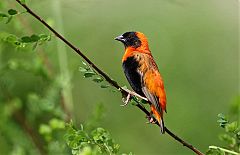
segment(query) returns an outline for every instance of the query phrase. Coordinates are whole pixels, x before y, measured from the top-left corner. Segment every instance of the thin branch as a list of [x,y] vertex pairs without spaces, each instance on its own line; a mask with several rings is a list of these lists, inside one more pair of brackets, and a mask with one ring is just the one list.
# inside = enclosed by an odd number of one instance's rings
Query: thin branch
[[[110,84],[117,89],[125,96],[130,92],[132,91],[124,89],[119,85],[119,84],[108,76],[105,72],[100,69],[86,56],[75,46],[70,42],[67,40],[60,34],[50,26],[39,16],[32,11],[27,5],[23,3],[19,0],[16,0],[20,5],[26,9],[28,13],[29,13],[44,25],[60,39],[72,49],[79,55],[94,69]],[[166,126],[165,129],[166,133],[179,142],[184,146],[185,146],[190,149],[194,152],[199,155],[205,155],[202,153],[196,148],[182,139],[180,138],[169,130]],[[135,105],[147,115],[150,116],[150,114],[146,108],[141,105],[136,99],[137,105]],[[136,97],[139,97],[143,99],[147,99],[145,98],[135,94]],[[159,125],[157,122],[156,124],[159,126]]]
[[225,149],[220,147],[214,146],[209,146],[209,149],[221,150],[221,151],[234,155],[238,155],[240,154],[236,152],[231,150]]

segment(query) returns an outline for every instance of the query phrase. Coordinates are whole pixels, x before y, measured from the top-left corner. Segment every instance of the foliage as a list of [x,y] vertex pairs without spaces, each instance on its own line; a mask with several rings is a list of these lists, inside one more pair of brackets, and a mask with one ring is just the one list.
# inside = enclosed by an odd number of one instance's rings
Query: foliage
[[87,62],[82,61],[83,67],[79,67],[79,71],[83,73],[84,73],[84,78],[91,78],[92,80],[93,81],[97,83],[98,83],[102,84],[99,86],[102,88],[106,88],[110,87],[110,85],[105,83],[104,79],[103,78],[102,76],[97,73],[96,72],[93,68],[92,70],[92,67],[86,63]]
[[239,117],[240,113],[239,113],[238,109],[240,109],[240,104],[239,100],[231,107],[234,107],[232,111],[231,115],[233,118],[237,118],[239,120],[234,121],[230,121],[227,116],[226,116],[223,114],[219,114],[218,117],[219,118],[217,122],[219,123],[219,126],[223,128],[225,132],[224,134],[219,135],[219,140],[225,142],[226,146],[223,148],[215,146],[209,146],[209,150],[208,150],[207,154],[212,155],[223,155],[227,154],[232,155],[230,154],[236,155],[240,153],[240,121]]
[[[26,35],[26,32],[14,27],[19,23],[17,18],[11,19],[15,16],[22,14],[14,9],[10,9],[5,13],[0,13],[0,20],[4,20],[6,17],[6,24],[9,24],[10,20],[14,29],[9,32],[0,31],[0,54],[1,58],[0,65],[0,118],[1,116],[0,125],[0,147],[6,146],[5,149],[1,148],[2,152],[16,155],[29,154],[68,154],[70,150],[67,146],[64,137],[65,133],[69,131],[70,125],[65,130],[65,121],[68,115],[63,107],[64,101],[62,94],[63,85],[61,76],[57,74],[53,74],[53,69],[48,59],[48,53],[46,52],[46,55],[39,53],[43,51],[48,51],[44,45],[51,41],[51,35],[41,34],[34,34]],[[116,152],[117,148],[112,142],[108,133],[102,128],[98,128],[93,133],[95,142],[98,144],[102,143],[97,138],[101,136],[107,136],[107,141],[106,145],[109,145],[109,149],[111,149],[110,145],[114,146],[112,152],[112,153]],[[103,107],[99,105],[92,120],[87,121],[89,128],[94,128],[102,118]],[[23,88],[19,91],[20,85],[24,85],[25,88]],[[96,80],[93,80],[100,83],[100,79]],[[37,53],[32,52],[35,49]],[[32,80],[25,80],[30,78]],[[10,33],[16,33],[16,35]]]
[[90,132],[85,130],[83,125],[80,126],[82,127],[78,130],[74,128],[73,123],[69,123],[66,127],[67,133],[65,136],[68,146],[72,149],[72,153],[73,155],[86,154],[115,154],[119,152],[119,144],[116,144],[111,137],[109,133],[109,132],[104,129],[99,127],[95,129]]
[[0,39],[3,41],[4,41],[13,45],[17,48],[24,48],[24,47],[32,45],[32,50],[33,50],[38,46],[36,45],[41,45],[51,40],[51,35],[41,34],[33,34],[30,36],[28,36],[18,37],[12,34],[5,33],[1,33],[0,35]]
[[[68,113],[65,108],[64,99],[62,95],[63,84],[57,68],[51,64],[50,53],[51,52],[47,46],[52,40],[52,35],[47,33],[29,33],[28,27],[25,27],[18,17],[25,13],[11,8],[6,11],[0,11],[0,23],[4,30],[0,32],[0,112],[0,149],[3,154],[21,155],[30,154],[67,154],[71,153],[76,155],[99,154],[120,154],[119,151],[120,146],[113,139],[108,131],[99,126],[104,114],[104,107],[100,104],[95,110],[90,120],[85,120],[78,130],[74,125],[73,122],[67,123]],[[239,122],[236,121],[230,122],[226,116],[221,114],[218,121],[221,127],[225,130],[224,134],[220,135],[219,139],[227,144],[224,148],[210,145],[208,154],[233,154],[240,151],[239,148]],[[101,88],[109,88],[109,84],[91,68],[92,67],[83,61],[83,67],[79,67],[79,71],[83,72],[85,78],[90,79],[99,84]],[[239,105],[231,110],[236,113],[239,113]],[[6,1],[0,1],[0,8],[7,3]],[[20,1],[25,3],[25,0]]]
[[13,9],[9,9],[7,13],[0,13],[0,21],[4,20],[6,17],[6,22],[5,23],[7,24],[11,21],[14,16],[18,14],[18,11],[17,11]]
[[[6,32],[0,32],[1,49],[0,82],[0,118],[0,134],[4,133],[4,137],[0,137],[1,140],[0,147],[5,145],[8,146],[4,152],[16,155],[33,154],[69,154],[71,151],[73,155],[82,154],[99,154],[103,153],[110,154],[118,154],[120,146],[114,142],[108,131],[103,128],[99,127],[100,122],[104,116],[104,107],[102,103],[97,105],[89,120],[86,120],[79,130],[75,128],[72,122],[65,124],[67,116],[68,115],[64,106],[64,99],[62,95],[63,84],[61,76],[57,74],[53,74],[53,68],[50,68],[48,55],[35,54],[34,49],[37,53],[47,51],[44,45],[51,41],[51,35],[43,34],[35,34],[27,35],[20,28],[10,32],[18,34],[17,35]],[[101,88],[107,88],[110,86],[105,84],[103,79],[92,70],[90,66],[83,62],[84,67],[79,70],[84,73],[84,78],[90,78],[97,83],[101,83]],[[6,18],[6,24],[12,23],[16,25],[18,17],[13,20],[13,17],[22,14],[13,9],[9,9],[7,13],[0,13],[0,19],[3,20]],[[23,83],[28,89],[22,89],[20,95],[18,88]],[[22,80],[30,76],[32,80],[23,82]],[[10,51],[10,56],[3,57],[8,54],[4,51]]]

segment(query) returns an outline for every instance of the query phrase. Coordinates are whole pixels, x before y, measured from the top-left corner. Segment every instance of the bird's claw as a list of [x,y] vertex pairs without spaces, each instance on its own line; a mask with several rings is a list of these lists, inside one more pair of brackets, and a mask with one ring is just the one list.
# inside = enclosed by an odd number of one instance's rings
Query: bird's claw
[[[135,96],[142,99],[146,101],[147,101],[149,100],[145,97],[141,96],[135,92],[133,91],[131,91],[124,87],[122,87],[120,88],[126,92],[124,93],[127,93],[131,95],[131,96]],[[127,95],[126,94],[126,96],[127,96]]]
[[123,95],[122,100],[122,101],[125,103],[119,106],[126,106],[129,102],[131,98],[131,94],[129,92],[128,94],[125,98]]
[[156,124],[158,122],[151,116],[153,115],[147,115],[146,117],[148,120],[149,121],[145,123],[150,124],[151,123],[152,124]]

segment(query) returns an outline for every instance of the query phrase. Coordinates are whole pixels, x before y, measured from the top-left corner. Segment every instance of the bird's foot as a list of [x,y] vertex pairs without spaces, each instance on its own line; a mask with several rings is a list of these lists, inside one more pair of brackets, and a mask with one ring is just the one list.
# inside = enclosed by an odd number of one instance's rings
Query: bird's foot
[[131,98],[131,94],[129,93],[128,92],[127,96],[124,96],[123,94],[122,101],[125,103],[120,105],[121,106],[125,106],[130,102]]
[[153,116],[152,115],[152,114],[148,115],[146,117],[148,120],[149,121],[145,123],[150,124],[151,123],[152,124],[156,124],[157,123],[157,119],[156,121]]
[[148,99],[147,98],[140,95],[133,91],[131,91],[125,87],[121,87],[122,91],[123,90],[132,96],[135,96],[146,101],[148,101]]

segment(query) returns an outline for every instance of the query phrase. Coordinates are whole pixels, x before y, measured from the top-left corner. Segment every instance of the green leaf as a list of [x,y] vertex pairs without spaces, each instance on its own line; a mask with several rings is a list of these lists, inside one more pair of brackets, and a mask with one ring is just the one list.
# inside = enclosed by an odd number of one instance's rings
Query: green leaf
[[206,155],[225,155],[224,152],[218,149],[208,149],[208,152],[207,150]]
[[69,124],[66,124],[66,128],[67,132],[65,136],[64,136],[69,147],[73,148],[71,149],[76,149],[81,147],[89,141],[90,141],[88,134],[85,131],[81,130],[76,130],[73,125],[71,121]]
[[222,119],[226,119],[225,115],[221,113],[220,114],[219,112],[218,117]]
[[25,36],[21,38],[21,41],[24,43],[28,43],[32,42],[32,41],[31,37],[27,36]]
[[236,142],[235,138],[227,134],[221,134],[223,135],[219,135],[219,138],[220,140],[232,145],[235,145],[236,143]]
[[96,78],[92,80],[95,81],[93,82],[99,83],[103,81],[103,78],[99,77]]
[[83,60],[82,63],[84,66],[88,66],[87,65]]
[[235,121],[231,123],[229,123],[225,126],[226,132],[235,132],[236,131],[238,127],[238,123]]
[[110,135],[109,134],[105,129],[101,128],[99,128],[95,129],[94,131],[92,131],[91,135],[92,135],[95,142],[98,143],[104,143],[105,140],[110,139]]
[[221,114],[218,114],[219,119],[217,121],[221,127],[225,128],[225,127],[228,122],[228,121],[225,116],[226,115],[219,113]]
[[10,43],[14,43],[19,39],[14,35],[8,35],[5,40]]
[[15,15],[19,12],[13,9],[9,9],[8,12],[8,14],[12,16],[13,15]]
[[8,17],[8,15],[3,13],[0,13],[0,17]]
[[41,34],[39,36],[41,41],[50,41],[51,39],[51,35]]
[[87,72],[87,69],[83,68],[84,67],[79,67],[79,71],[82,72]]
[[85,71],[84,77],[87,78],[91,77],[97,74],[91,71],[87,71],[86,73]]
[[99,87],[103,88],[107,88],[111,86],[107,84],[105,84],[104,86],[104,84]]
[[37,42],[40,38],[38,35],[34,34],[32,36],[31,34],[31,38],[30,36],[32,42]]
[[16,42],[15,40],[14,45],[19,46],[21,45],[21,42],[17,41]]

